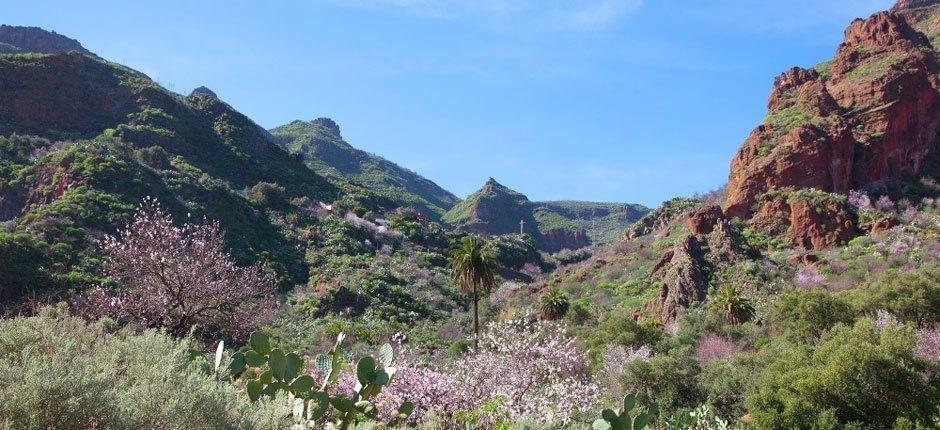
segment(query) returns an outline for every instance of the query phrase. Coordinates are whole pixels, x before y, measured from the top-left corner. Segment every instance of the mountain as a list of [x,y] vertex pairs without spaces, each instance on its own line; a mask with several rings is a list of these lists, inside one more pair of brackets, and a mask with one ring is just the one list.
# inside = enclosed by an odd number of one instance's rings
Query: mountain
[[309,122],[297,120],[270,130],[276,142],[290,152],[298,155],[315,171],[325,176],[348,182],[359,184],[393,200],[403,206],[413,207],[433,219],[438,219],[458,202],[458,198],[431,181],[412,171],[376,155],[355,148],[342,139],[339,126],[330,118],[319,118]]
[[[410,211],[397,209],[395,201],[338,177],[323,177],[277,144],[273,135],[220,99],[214,91],[200,86],[187,96],[170,92],[137,71],[73,49],[67,52],[39,53],[14,49],[0,57],[0,194],[0,313],[14,313],[30,303],[73,298],[74,293],[95,285],[122,288],[104,274],[98,240],[123,228],[146,197],[154,197],[177,224],[216,222],[225,234],[225,246],[239,264],[261,264],[283,292],[294,290],[302,300],[284,304],[281,324],[313,326],[322,317],[342,313],[344,319],[367,318],[383,327],[402,327],[451,315],[461,298],[446,267],[450,236],[440,226]],[[529,244],[503,243],[504,253],[512,256],[538,254]],[[48,31],[46,35],[29,30],[33,40],[66,40]],[[441,202],[457,200],[437,188]],[[389,171],[406,172],[388,162]]]
[[940,15],[937,0],[908,0],[900,2],[890,11],[855,20],[847,29],[833,59],[810,69],[794,67],[776,78],[768,102],[768,113],[764,123],[755,128],[732,160],[725,202],[727,216],[748,219],[750,224],[768,233],[784,233],[790,242],[813,248],[830,246],[852,238],[860,227],[840,196],[854,190],[885,192],[916,188],[923,177],[936,177],[940,126],[940,64],[931,38],[917,29],[928,31],[934,38]]
[[[199,93],[186,97],[175,94],[130,69],[72,49],[67,53],[17,53],[0,55],[0,167],[0,243],[12,239],[24,247],[39,249],[50,260],[33,262],[44,281],[27,283],[23,288],[75,286],[97,282],[95,240],[121,226],[145,196],[155,196],[179,221],[189,217],[217,220],[227,234],[227,242],[240,262],[268,261],[285,286],[306,281],[309,271],[293,233],[280,227],[290,199],[330,202],[340,197],[340,189],[271,142],[266,131],[222,101]],[[269,189],[281,190],[283,200],[275,204],[258,204],[252,200],[252,192]],[[50,32],[45,39],[30,30],[31,40],[66,40]],[[13,249],[0,244],[0,252]]]
[[[473,193],[445,214],[443,220],[461,230],[478,234],[495,235],[519,233],[520,229],[531,236],[539,249],[549,252],[556,252],[563,249],[578,249],[594,243],[605,243],[611,241],[625,227],[646,213],[647,209],[639,205],[569,201],[547,202],[531,202],[526,196],[507,187],[490,178],[481,189]],[[592,232],[592,219],[595,225]]]
[[36,27],[29,27],[0,25],[0,53],[22,52],[45,53],[61,53],[73,51],[88,55],[95,55],[86,49],[77,41],[68,37]]

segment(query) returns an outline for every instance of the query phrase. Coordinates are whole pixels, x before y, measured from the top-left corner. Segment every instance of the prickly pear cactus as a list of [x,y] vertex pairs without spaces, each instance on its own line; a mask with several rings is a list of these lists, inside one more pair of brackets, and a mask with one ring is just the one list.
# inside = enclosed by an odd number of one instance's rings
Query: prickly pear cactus
[[610,409],[603,410],[600,419],[595,420],[592,426],[594,430],[643,430],[647,428],[658,413],[658,409],[655,404],[645,405],[646,399],[642,396],[636,393],[630,393],[623,400],[623,407],[617,411]]
[[[340,347],[344,339],[342,332],[337,338],[336,342],[327,354],[319,354],[313,360],[314,365],[323,376],[318,388],[316,380],[306,371],[306,362],[297,352],[287,352],[273,346],[268,336],[261,331],[251,333],[248,343],[233,355],[228,372],[235,378],[244,378],[247,395],[254,402],[264,396],[275,398],[279,392],[286,392],[293,403],[293,415],[301,428],[319,428],[319,421],[328,416],[338,417],[335,427],[345,430],[352,423],[362,417],[375,420],[379,412],[370,400],[384,388],[390,385],[397,369],[391,365],[395,356],[392,347],[386,343],[380,348],[377,359],[371,356],[362,357],[355,366],[356,386],[352,393],[330,395],[326,390],[338,380],[343,364]],[[415,407],[409,402],[405,402],[399,408],[390,424],[398,425],[405,422]],[[217,356],[221,357],[221,343]]]

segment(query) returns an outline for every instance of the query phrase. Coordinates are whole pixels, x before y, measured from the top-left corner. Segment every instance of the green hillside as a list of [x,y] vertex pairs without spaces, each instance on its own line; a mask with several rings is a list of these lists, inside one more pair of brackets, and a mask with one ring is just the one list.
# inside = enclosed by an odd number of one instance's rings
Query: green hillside
[[461,230],[484,234],[501,234],[518,233],[521,227],[524,232],[532,236],[540,249],[551,252],[567,248],[576,249],[592,244],[610,243],[618,237],[624,228],[643,216],[649,210],[641,205],[576,201],[532,202],[526,196],[503,185],[490,178],[481,189],[473,193],[444,215],[443,220]]
[[307,165],[319,174],[346,182],[359,184],[404,206],[412,207],[426,214],[433,219],[438,219],[459,201],[457,197],[425,178],[414,172],[376,155],[355,148],[342,139],[338,125],[328,118],[320,118],[310,122],[296,121],[269,130],[277,143],[292,153],[302,156]]

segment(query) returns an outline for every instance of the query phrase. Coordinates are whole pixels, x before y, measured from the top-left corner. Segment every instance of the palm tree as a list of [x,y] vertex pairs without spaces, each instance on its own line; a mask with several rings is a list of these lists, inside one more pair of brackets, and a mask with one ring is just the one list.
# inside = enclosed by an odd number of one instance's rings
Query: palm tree
[[569,306],[569,300],[566,294],[558,288],[553,286],[545,293],[541,296],[539,303],[539,308],[542,318],[549,320],[553,320],[561,318],[567,313]]
[[719,311],[723,313],[728,323],[734,325],[746,322],[752,318],[754,314],[754,309],[749,300],[745,297],[743,293],[737,286],[728,284],[720,288],[713,299],[713,304]]
[[481,291],[489,290],[495,283],[497,268],[496,262],[491,249],[483,239],[477,236],[465,236],[461,241],[458,247],[452,250],[450,265],[454,273],[455,279],[461,292],[467,294],[472,292],[474,319],[474,329],[476,336],[474,344],[477,349],[479,340],[479,320],[478,307],[479,295]]

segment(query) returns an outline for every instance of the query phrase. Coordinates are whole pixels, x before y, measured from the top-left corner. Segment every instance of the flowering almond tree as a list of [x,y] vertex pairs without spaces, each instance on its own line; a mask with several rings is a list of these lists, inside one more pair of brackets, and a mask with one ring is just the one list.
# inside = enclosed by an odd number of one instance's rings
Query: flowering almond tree
[[201,225],[187,224],[175,226],[170,215],[165,212],[156,200],[148,197],[144,201],[127,227],[104,239],[101,248],[106,257],[104,265],[106,273],[119,284],[118,290],[110,291],[102,287],[93,288],[79,304],[91,316],[111,316],[124,322],[140,324],[144,327],[163,327],[175,335],[183,335],[193,328],[201,336],[209,338],[220,336],[241,338],[271,317],[275,306],[273,282],[263,274],[260,266],[238,267],[223,246],[223,234],[217,222]]

